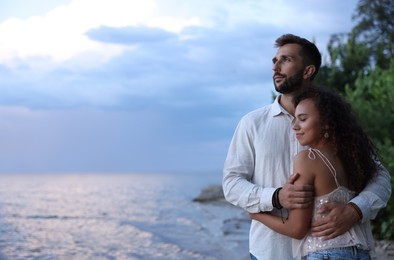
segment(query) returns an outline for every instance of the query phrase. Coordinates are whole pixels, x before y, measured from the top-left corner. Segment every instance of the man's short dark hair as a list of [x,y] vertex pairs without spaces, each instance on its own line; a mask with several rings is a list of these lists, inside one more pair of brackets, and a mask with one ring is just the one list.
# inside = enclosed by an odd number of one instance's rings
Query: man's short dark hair
[[321,65],[321,55],[318,49],[315,44],[311,42],[304,38],[291,34],[285,34],[281,36],[275,41],[275,47],[279,48],[287,44],[297,44],[301,46],[302,48],[301,55],[304,59],[304,64],[307,65],[314,65],[316,69],[315,73],[311,76],[312,81],[318,72]]

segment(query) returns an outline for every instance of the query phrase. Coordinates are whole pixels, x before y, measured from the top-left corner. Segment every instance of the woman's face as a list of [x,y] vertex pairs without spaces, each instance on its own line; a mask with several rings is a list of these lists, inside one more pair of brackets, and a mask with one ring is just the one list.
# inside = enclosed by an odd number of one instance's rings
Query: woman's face
[[293,124],[293,129],[296,133],[296,137],[300,144],[304,146],[309,146],[315,148],[319,148],[319,146],[322,141],[322,131],[323,131],[320,120],[320,112],[316,109],[314,101],[311,99],[305,99],[300,102],[297,106],[295,112],[295,118]]

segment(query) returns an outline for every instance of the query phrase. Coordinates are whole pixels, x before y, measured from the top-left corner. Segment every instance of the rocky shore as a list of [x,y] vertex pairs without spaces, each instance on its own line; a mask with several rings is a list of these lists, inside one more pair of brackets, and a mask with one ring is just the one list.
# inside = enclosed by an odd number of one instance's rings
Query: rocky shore
[[[250,222],[249,215],[243,210],[235,207],[225,201],[223,191],[221,185],[211,185],[204,188],[198,196],[193,199],[193,201],[204,204],[207,208],[213,212],[212,214],[222,220],[221,232],[225,241],[234,243],[234,250],[239,257],[238,259],[249,259],[248,254],[248,237]],[[394,260],[394,241],[375,241],[375,246],[376,256],[372,259],[381,260]],[[224,209],[226,210],[220,210],[220,208]]]

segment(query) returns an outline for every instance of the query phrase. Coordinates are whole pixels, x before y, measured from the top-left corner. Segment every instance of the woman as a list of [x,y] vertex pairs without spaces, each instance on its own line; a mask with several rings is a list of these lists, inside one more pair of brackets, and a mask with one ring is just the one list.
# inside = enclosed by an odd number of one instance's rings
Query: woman
[[[293,129],[300,144],[311,148],[297,154],[294,159],[294,172],[300,173],[300,177],[297,181],[298,184],[310,184],[315,186],[315,206],[305,209],[295,209],[290,211],[287,219],[266,213],[251,214],[251,218],[263,223],[275,231],[300,240],[293,240],[293,254],[298,257],[307,255],[307,259],[370,259],[369,251],[373,248],[373,241],[369,223],[365,224],[359,222],[349,231],[344,234],[333,239],[327,240],[311,236],[309,232],[311,221],[324,217],[317,212],[322,204],[332,201],[342,203],[348,203],[358,192],[362,191],[368,182],[374,177],[378,167],[375,160],[377,156],[372,143],[357,121],[351,110],[350,105],[343,100],[340,96],[322,88],[312,87],[295,98],[295,104],[296,108]],[[361,213],[354,206],[355,212],[361,218]],[[334,256],[338,258],[326,258]]]

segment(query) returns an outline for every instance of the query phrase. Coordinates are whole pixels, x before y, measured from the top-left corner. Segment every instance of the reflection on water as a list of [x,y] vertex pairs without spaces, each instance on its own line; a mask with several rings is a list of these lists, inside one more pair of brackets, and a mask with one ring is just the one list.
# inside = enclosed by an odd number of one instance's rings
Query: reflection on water
[[219,249],[222,245],[201,224],[201,218],[210,218],[201,211],[196,211],[196,207],[190,200],[190,196],[197,194],[203,183],[198,177],[194,180],[167,175],[151,175],[126,174],[122,175],[108,175],[0,176],[0,255],[5,259],[221,259],[227,252]]

